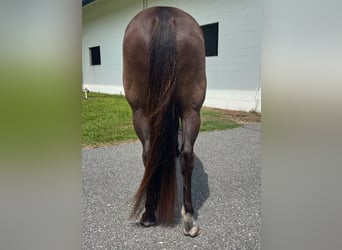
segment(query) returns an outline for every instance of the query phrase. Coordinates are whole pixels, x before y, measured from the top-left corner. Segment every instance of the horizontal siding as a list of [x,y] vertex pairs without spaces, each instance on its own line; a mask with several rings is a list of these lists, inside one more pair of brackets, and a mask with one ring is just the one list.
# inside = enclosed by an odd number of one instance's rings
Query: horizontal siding
[[256,91],[230,90],[221,89],[223,90],[208,89],[206,94],[206,98],[203,106],[222,108],[227,108],[235,110],[250,111],[255,110],[253,111],[261,112],[261,88]]
[[[115,1],[97,1],[88,7],[85,7],[83,11],[83,39],[82,43],[83,67],[83,82],[84,86],[92,86],[96,85],[103,86],[112,86],[113,89],[117,89],[122,86],[122,44],[124,31],[128,23],[137,12],[141,10],[141,6],[137,5],[137,1],[117,0]],[[100,45],[101,51],[101,65],[97,66],[91,66],[90,64],[89,47]]]

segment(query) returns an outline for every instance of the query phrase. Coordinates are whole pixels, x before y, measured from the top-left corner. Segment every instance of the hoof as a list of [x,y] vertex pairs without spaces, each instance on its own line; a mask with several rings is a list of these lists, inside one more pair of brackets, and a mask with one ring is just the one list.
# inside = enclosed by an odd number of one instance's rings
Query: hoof
[[145,212],[144,212],[140,221],[140,224],[145,227],[149,227],[155,225],[156,219],[155,215],[149,215]]
[[196,221],[193,218],[192,214],[188,213],[185,212],[184,207],[182,208],[183,226],[183,231],[184,235],[192,237],[194,237],[198,236],[201,232],[201,231],[198,225],[196,225]]
[[140,224],[145,227],[149,227],[155,225],[155,222],[151,221],[140,221]]
[[192,237],[196,237],[196,236],[200,235],[201,231],[199,227],[200,226],[194,226],[188,231],[187,232],[185,228],[183,228],[183,231],[184,235]]

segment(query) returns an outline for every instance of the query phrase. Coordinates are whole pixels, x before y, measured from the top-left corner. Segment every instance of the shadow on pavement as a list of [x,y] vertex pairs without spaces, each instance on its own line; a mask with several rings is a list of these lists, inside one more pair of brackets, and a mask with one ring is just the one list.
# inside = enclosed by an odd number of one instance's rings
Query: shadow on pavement
[[[204,203],[208,199],[210,192],[208,181],[208,176],[204,169],[203,165],[200,159],[195,155],[195,164],[192,176],[192,199],[194,211],[194,216],[196,220],[200,209]],[[180,213],[183,202],[183,187],[182,176],[180,170],[180,165],[178,160],[177,162],[177,179],[178,195],[177,218],[176,216],[177,222],[181,222],[181,213]]]

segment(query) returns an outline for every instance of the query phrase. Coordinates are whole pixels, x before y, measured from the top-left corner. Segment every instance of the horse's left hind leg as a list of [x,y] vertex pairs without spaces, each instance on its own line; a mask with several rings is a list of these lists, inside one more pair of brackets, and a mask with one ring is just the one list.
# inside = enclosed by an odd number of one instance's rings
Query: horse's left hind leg
[[155,191],[156,190],[147,190],[145,208],[145,210],[141,217],[140,224],[146,227],[149,227],[154,225],[156,221],[155,211],[156,209],[156,196],[154,195]]
[[[142,158],[145,166],[146,166],[147,157],[150,146],[150,129],[148,124],[147,119],[143,111],[140,109],[134,112],[133,117],[133,124],[137,134],[142,144],[143,148]],[[156,201],[155,190],[146,190],[146,195],[145,210],[140,220],[140,224],[147,227],[154,225],[156,221],[155,211],[157,206]]]
[[183,225],[183,231],[185,235],[193,237],[199,235],[200,231],[199,227],[193,217],[194,211],[192,204],[191,191],[191,181],[192,173],[194,166],[194,157],[193,146],[197,137],[199,131],[200,123],[200,119],[199,112],[195,111],[191,111],[185,115],[182,119],[182,146],[180,159],[181,165],[181,170],[183,178],[183,205],[182,209]]

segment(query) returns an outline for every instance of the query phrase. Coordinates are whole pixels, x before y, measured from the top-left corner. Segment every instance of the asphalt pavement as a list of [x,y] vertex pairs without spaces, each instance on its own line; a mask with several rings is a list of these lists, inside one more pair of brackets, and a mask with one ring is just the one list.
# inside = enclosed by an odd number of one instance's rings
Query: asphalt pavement
[[[130,201],[140,183],[144,169],[141,157],[142,148],[140,142],[126,143],[114,146],[95,148],[83,148],[82,153],[82,187],[82,249],[260,249],[261,229],[261,123],[245,125],[235,129],[200,133],[194,147],[196,158],[192,182],[193,194],[193,203],[198,223],[201,229],[201,234],[194,239],[183,235],[180,211],[178,208],[176,223],[173,227],[159,225],[147,228],[142,227],[135,221],[129,221]],[[179,163],[177,159],[178,195],[180,206],[182,199],[181,176],[179,172]]]

